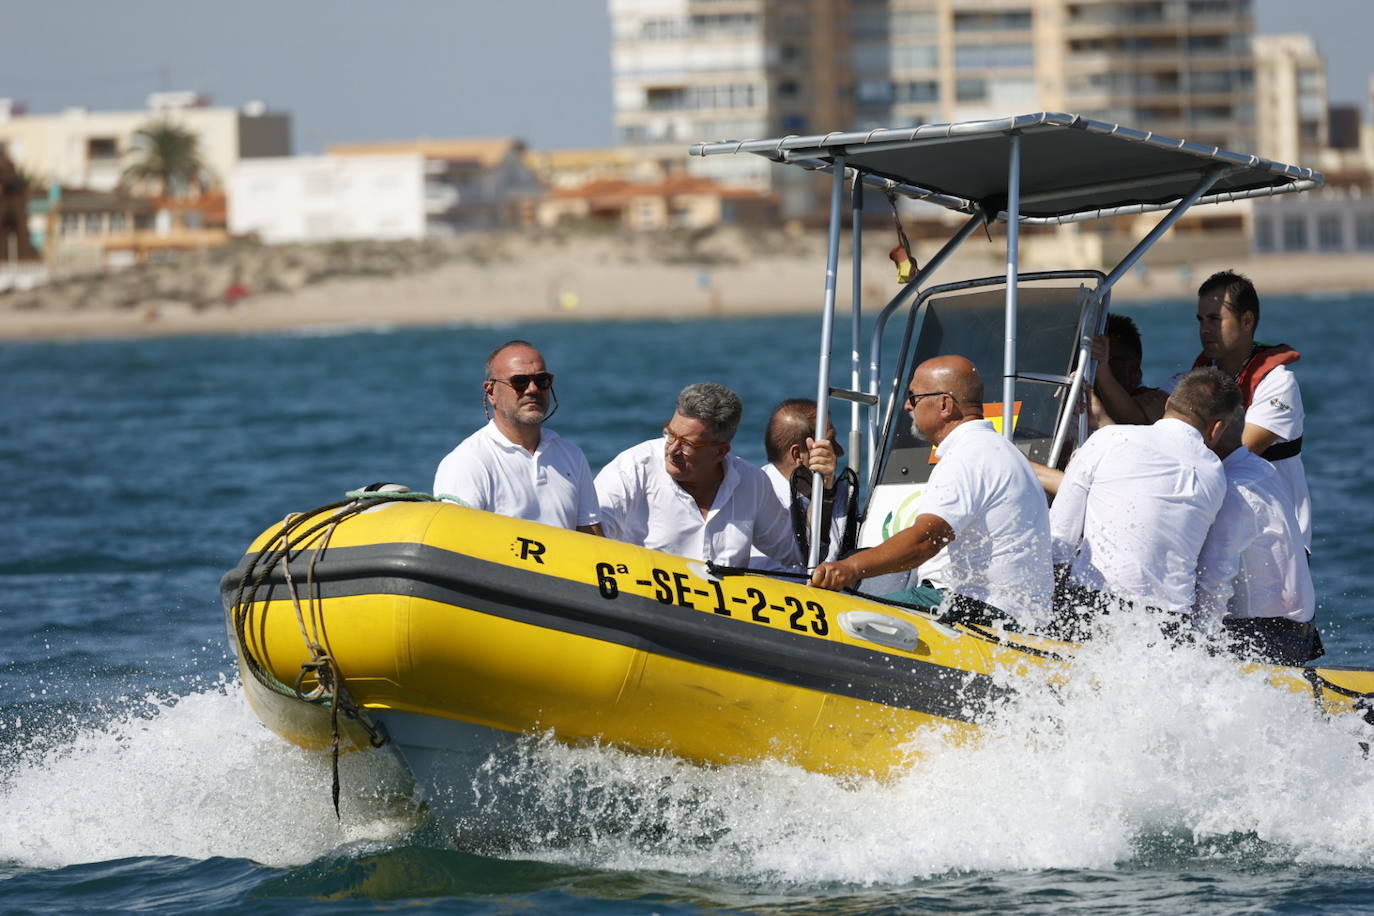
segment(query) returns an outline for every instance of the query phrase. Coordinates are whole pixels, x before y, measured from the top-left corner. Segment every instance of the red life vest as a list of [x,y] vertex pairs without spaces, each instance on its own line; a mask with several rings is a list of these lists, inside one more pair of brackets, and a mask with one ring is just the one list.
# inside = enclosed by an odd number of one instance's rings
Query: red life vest
[[[1285,344],[1273,345],[1255,344],[1248,359],[1236,377],[1236,381],[1244,396],[1244,404],[1246,408],[1251,406],[1255,391],[1266,375],[1276,367],[1297,362],[1300,358],[1300,352]],[[1215,363],[1204,354],[1200,354],[1193,364],[1193,368],[1209,366]]]

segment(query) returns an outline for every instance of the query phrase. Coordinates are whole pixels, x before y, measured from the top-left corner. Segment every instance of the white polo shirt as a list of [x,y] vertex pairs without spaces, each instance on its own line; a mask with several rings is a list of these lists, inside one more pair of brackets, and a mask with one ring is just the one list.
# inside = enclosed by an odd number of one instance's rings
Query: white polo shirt
[[1179,613],[1192,612],[1199,554],[1228,489],[1222,465],[1193,427],[1175,418],[1164,418],[1149,426],[1113,425],[1096,431],[1073,456],[1050,511],[1055,564],[1070,564],[1072,578],[1082,586]]
[[599,519],[596,494],[589,466],[582,450],[546,427],[542,429],[539,447],[533,453],[507,439],[491,421],[454,448],[438,465],[432,491],[435,496],[454,495],[474,508],[569,529],[595,524]]
[[[838,555],[846,521],[846,514],[843,510],[848,507],[848,485],[841,481],[836,492],[836,506],[842,510],[832,516],[829,550],[823,561],[834,560]],[[791,482],[770,462],[760,467],[772,488],[776,498],[790,519],[791,515]],[[756,548],[751,548],[750,567],[755,569],[774,570],[784,569],[795,572],[804,570],[807,557],[802,556],[799,563],[784,568]],[[809,497],[801,496],[802,508],[809,513],[810,502]]]
[[923,565],[920,572],[935,585],[984,602],[1014,617],[1023,626],[1034,629],[1050,620],[1052,577],[1048,511],[1044,491],[1025,457],[987,420],[970,420],[957,425],[940,444],[939,459],[919,499],[915,515],[934,514],[946,522],[956,536],[932,562]]
[[1315,593],[1298,525],[1290,502],[1287,486],[1270,463],[1241,446],[1223,460],[1228,489],[1222,506],[1202,548],[1198,566],[1196,619],[1201,630],[1218,633],[1222,618],[1282,617],[1298,622],[1310,621],[1315,615]]
[[799,563],[789,515],[779,503],[764,473],[731,453],[725,457],[723,479],[711,507],[704,517],[693,498],[668,475],[665,465],[665,441],[657,437],[623,451],[597,474],[595,482],[603,528],[608,537],[677,555],[737,567],[750,566],[750,547],[755,544],[763,555],[789,569]]
[[[1256,425],[1279,436],[1277,444],[1291,442],[1303,435],[1305,415],[1296,375],[1286,366],[1279,366],[1268,372],[1257,387],[1251,404],[1246,410],[1246,423]],[[1300,528],[1303,547],[1310,551],[1312,538],[1310,497],[1301,454],[1271,463],[1287,488],[1291,505]]]

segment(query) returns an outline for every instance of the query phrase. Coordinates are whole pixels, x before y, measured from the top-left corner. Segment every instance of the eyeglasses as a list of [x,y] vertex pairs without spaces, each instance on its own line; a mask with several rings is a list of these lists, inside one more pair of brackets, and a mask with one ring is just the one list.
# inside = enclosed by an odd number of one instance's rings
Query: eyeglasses
[[950,392],[940,391],[921,393],[915,393],[908,391],[905,399],[903,403],[904,408],[914,408],[919,401],[924,398],[933,396],[946,395],[953,396]]
[[487,378],[486,382],[507,384],[518,394],[523,394],[532,382],[538,390],[545,391],[552,387],[554,379],[554,374],[546,372],[529,375],[515,375],[508,378]]
[[724,444],[720,442],[708,441],[696,442],[672,433],[667,427],[663,427],[662,434],[667,447],[671,448],[675,443],[681,445],[685,452],[691,453],[697,450],[711,446]]

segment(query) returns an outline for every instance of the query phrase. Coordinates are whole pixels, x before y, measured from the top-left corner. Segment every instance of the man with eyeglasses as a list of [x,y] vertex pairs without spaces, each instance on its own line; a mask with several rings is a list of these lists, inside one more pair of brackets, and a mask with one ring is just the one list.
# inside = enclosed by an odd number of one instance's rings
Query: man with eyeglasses
[[553,389],[554,375],[548,371],[540,352],[525,340],[512,340],[494,349],[485,363],[483,399],[489,422],[458,445],[438,466],[432,492],[437,496],[453,496],[472,507],[500,514],[598,535],[602,534],[594,484],[587,461],[582,450],[543,425],[550,415],[549,402],[552,395],[556,411],[557,399]]
[[731,390],[718,384],[706,382],[686,386],[678,396],[675,412],[659,436],[629,448],[614,459],[595,477],[602,522],[609,537],[669,553],[731,567],[749,567],[751,545],[782,567],[795,567],[799,562],[789,514],[778,502],[764,472],[731,453],[731,441],[738,428],[742,412],[741,399]]
[[[867,578],[916,568],[936,586],[911,589],[893,598],[923,605],[942,605],[972,618],[995,618],[994,609],[1033,631],[1049,621],[1052,586],[1048,509],[1042,489],[1026,458],[983,415],[983,385],[976,367],[964,357],[952,355],[929,359],[915,368],[904,403],[917,435],[939,447],[939,458],[920,497],[915,522],[880,545],[816,567],[811,585],[839,590]],[[929,574],[926,566],[939,557]]]

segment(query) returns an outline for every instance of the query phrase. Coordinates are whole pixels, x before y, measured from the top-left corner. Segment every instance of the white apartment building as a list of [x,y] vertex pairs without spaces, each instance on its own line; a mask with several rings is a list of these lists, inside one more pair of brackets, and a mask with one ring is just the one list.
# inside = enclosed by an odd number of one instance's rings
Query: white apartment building
[[234,235],[257,234],[266,244],[299,243],[350,239],[415,240],[426,236],[426,175],[424,158],[418,152],[360,157],[329,155],[247,159],[238,163],[231,172],[227,188],[229,232]]
[[[1243,151],[1253,151],[1256,139],[1251,0],[609,0],[616,126],[622,143],[633,145],[758,137],[1004,116],[1039,110],[1064,110]],[[734,164],[740,179],[760,180],[766,173],[767,163]]]
[[208,107],[205,97],[187,92],[150,94],[146,111],[95,112],[76,106],[55,114],[30,115],[12,100],[0,99],[0,144],[15,163],[29,173],[63,185],[101,191],[113,190],[128,163],[136,131],[163,118],[197,133],[200,155],[216,182],[223,182],[239,161],[256,157],[290,155],[290,115],[268,111],[262,102],[249,102],[242,110]]
[[1328,98],[1325,62],[1318,52],[1314,38],[1304,34],[1254,36],[1257,82],[1257,116],[1261,143],[1260,154],[1274,160],[1287,163],[1313,163],[1326,145],[1327,134]]

